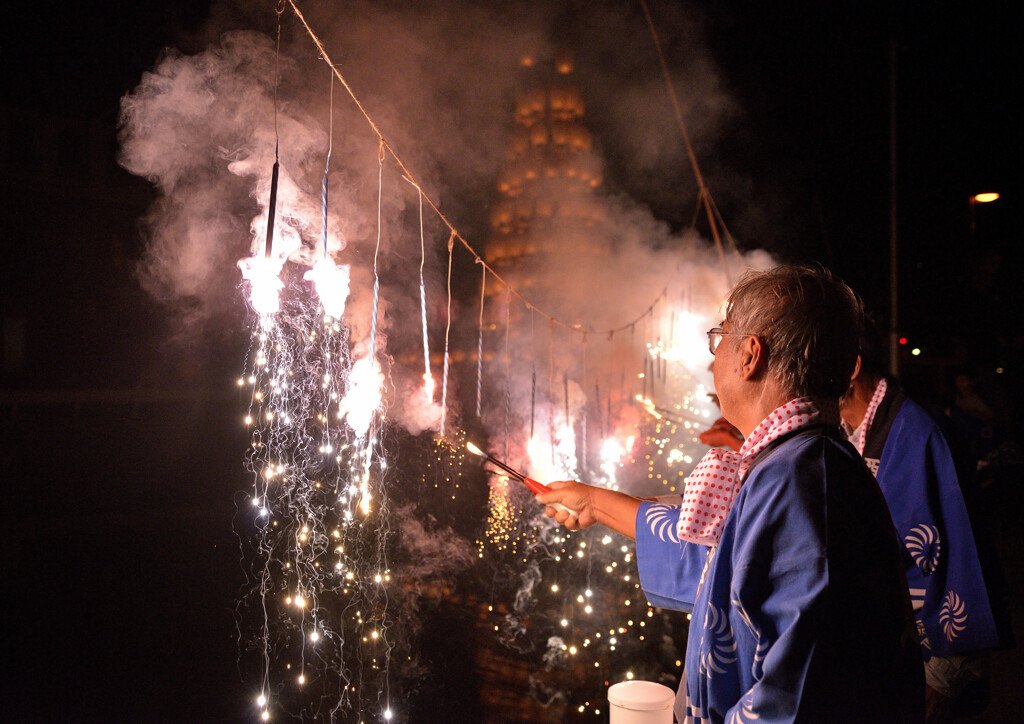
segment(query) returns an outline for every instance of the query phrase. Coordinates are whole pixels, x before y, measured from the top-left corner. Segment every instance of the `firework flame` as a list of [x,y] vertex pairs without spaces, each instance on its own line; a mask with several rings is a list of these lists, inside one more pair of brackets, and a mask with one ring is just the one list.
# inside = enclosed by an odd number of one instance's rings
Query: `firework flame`
[[710,317],[702,316],[684,310],[679,315],[676,322],[674,346],[670,351],[671,356],[665,355],[670,359],[676,359],[682,362],[688,369],[698,369],[708,364],[707,336],[704,331],[715,323]]
[[381,408],[383,375],[374,360],[367,357],[359,360],[353,365],[349,378],[350,387],[339,408],[338,417],[345,418],[357,436],[364,436],[368,431],[374,415]]
[[601,445],[600,454],[601,463],[600,467],[607,477],[610,485],[613,487],[617,487],[616,473],[622,463],[622,459],[626,453],[626,449],[618,439],[613,437],[605,439]]
[[237,263],[243,277],[249,284],[249,299],[251,307],[260,315],[261,321],[268,320],[270,316],[277,313],[280,309],[280,292],[284,286],[279,276],[284,263],[284,257],[276,257],[266,258],[261,255],[240,259]]
[[344,313],[350,287],[350,270],[348,265],[337,265],[328,258],[320,258],[310,270],[305,273],[304,278],[313,282],[317,294],[326,314],[336,319],[341,319]]
[[424,384],[424,391],[428,404],[433,402],[436,387],[436,383],[432,375],[425,372],[423,376]]

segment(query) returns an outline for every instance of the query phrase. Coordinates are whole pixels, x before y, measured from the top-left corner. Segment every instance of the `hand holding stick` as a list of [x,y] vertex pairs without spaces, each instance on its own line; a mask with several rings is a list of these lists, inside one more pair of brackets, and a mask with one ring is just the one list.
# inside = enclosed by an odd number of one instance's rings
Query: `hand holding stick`
[[[499,468],[511,477],[524,483],[527,487],[535,496],[544,494],[550,492],[551,489],[546,485],[530,478],[477,447],[471,442],[467,442],[467,448],[471,453],[483,457],[489,462]],[[577,512],[558,503],[549,503],[548,506],[558,510],[565,511],[571,515],[578,517]]]

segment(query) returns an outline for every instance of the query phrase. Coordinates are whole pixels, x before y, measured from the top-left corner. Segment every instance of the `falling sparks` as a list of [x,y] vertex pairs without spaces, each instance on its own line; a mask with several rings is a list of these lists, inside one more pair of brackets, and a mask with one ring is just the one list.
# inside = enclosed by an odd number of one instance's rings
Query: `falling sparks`
[[[255,317],[246,371],[238,387],[250,395],[245,421],[252,436],[246,465],[253,475],[251,524],[247,533],[253,587],[240,606],[244,623],[253,623],[242,649],[254,651],[262,685],[256,703],[261,719],[268,720],[276,709],[287,710],[284,699],[290,686],[301,687],[313,711],[359,710],[389,687],[391,641],[387,605],[390,574],[383,556],[386,527],[369,512],[383,500],[387,465],[378,444],[383,376],[369,358],[351,364],[348,329],[340,319],[347,293],[348,270],[328,261],[303,276],[291,264],[272,277],[256,258],[239,263],[251,285],[250,301]],[[362,632],[379,646],[371,658],[354,662],[342,642]],[[372,620],[353,612],[374,610]],[[354,687],[352,676],[358,670],[361,687]]]
[[[543,661],[551,671],[589,669],[597,682],[592,690],[577,682],[567,696],[587,696],[573,705],[577,712],[600,716],[592,701],[609,679],[656,678],[666,672],[654,662],[652,641],[672,640],[673,630],[686,631],[686,621],[672,623],[666,613],[657,614],[645,601],[637,579],[635,544],[598,527],[574,533],[543,517],[542,509],[502,476],[493,476],[490,483],[488,527],[480,544],[482,557],[499,553],[514,556],[519,587],[512,610],[496,619],[495,630],[511,643],[526,635],[535,640],[547,635],[550,641]],[[682,492],[682,480],[705,449],[697,436],[717,415],[703,380],[691,367],[694,363],[704,374],[710,360],[703,331],[686,335],[681,331],[644,347],[644,354],[654,360],[645,394],[637,394],[633,409],[642,413],[630,425],[619,422],[629,415],[608,416],[606,431],[592,448],[593,465],[583,459],[588,447],[579,442],[583,429],[578,420],[556,419],[553,435],[542,420],[521,452],[524,460],[507,462],[541,481],[579,479],[614,490],[625,486],[643,495]],[[701,319],[681,316],[680,323],[700,330]],[[601,429],[595,424],[590,433],[597,436]],[[671,672],[676,655],[666,664]],[[523,625],[528,616],[529,630]]]

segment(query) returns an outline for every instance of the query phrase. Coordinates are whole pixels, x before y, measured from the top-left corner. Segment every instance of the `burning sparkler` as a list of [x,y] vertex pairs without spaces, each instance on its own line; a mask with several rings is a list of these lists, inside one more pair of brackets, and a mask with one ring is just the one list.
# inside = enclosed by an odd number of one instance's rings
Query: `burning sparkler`
[[[545,494],[551,491],[550,487],[531,478],[502,462],[493,456],[485,452],[471,442],[467,442],[467,448],[471,453],[483,457],[489,462],[503,470],[507,475],[524,483],[529,490],[535,495]],[[578,516],[577,512],[558,503],[549,503],[548,506],[559,510],[563,510],[574,516]]]
[[326,256],[317,260],[313,268],[306,272],[304,278],[312,281],[326,314],[336,319],[341,319],[344,313],[347,300],[349,295],[350,271],[347,265],[337,265]]
[[277,313],[280,309],[280,293],[284,285],[279,277],[284,263],[284,257],[269,258],[261,256],[253,256],[239,260],[238,265],[244,278],[249,284],[250,293],[249,300],[253,309],[260,317],[261,323],[266,327],[270,316]]

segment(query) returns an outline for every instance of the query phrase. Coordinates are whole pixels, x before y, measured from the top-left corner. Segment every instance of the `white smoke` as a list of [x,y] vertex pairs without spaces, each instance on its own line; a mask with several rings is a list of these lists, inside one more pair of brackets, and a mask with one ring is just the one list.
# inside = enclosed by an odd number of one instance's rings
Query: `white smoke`
[[[416,192],[390,156],[378,165],[379,140],[289,9],[283,14],[280,57],[273,37],[255,31],[210,27],[211,46],[193,56],[169,49],[121,105],[121,164],[153,182],[160,194],[145,220],[147,248],[139,270],[142,286],[180,312],[181,324],[237,324],[238,278],[236,260],[261,251],[265,236],[271,168],[279,156],[281,168],[274,239],[274,251],[307,268],[321,255],[322,215],[320,185],[329,143],[331,152],[327,250],[340,269],[348,267],[351,294],[341,302],[356,348],[368,339],[375,256],[380,287],[376,349],[382,355],[395,355],[389,416],[415,431],[437,426],[438,410],[415,395],[423,369],[402,365],[397,351],[416,348],[418,338],[420,242]],[[684,152],[643,17],[637,9],[610,2],[588,3],[436,2],[421,3],[302,3],[303,12],[381,133],[425,191],[481,254],[488,233],[481,208],[491,201],[510,126],[519,59],[526,53],[545,63],[559,47],[570,46],[577,56],[578,80],[590,105],[583,120],[597,132],[599,148],[634,159],[633,173],[644,182],[610,183],[595,199],[604,218],[599,228],[565,229],[567,254],[548,268],[532,268],[531,302],[558,317],[601,330],[637,316],[673,277],[689,279],[690,305],[703,309],[725,296],[721,261],[705,242],[674,235],[644,205],[613,188],[647,189],[661,203],[674,194],[680,207],[693,209]],[[658,10],[659,29],[698,152],[709,157],[736,110],[700,37],[700,19],[679,8]],[[427,208],[427,290],[434,345],[443,329],[447,231]],[[622,361],[622,349],[604,349],[592,338],[586,397],[605,366],[605,387]],[[605,257],[573,256],[570,251],[595,238],[609,249]],[[521,378],[510,392],[522,420],[530,395]],[[582,385],[582,370],[563,361],[575,383]],[[495,366],[502,356],[494,351],[488,375],[505,375]],[[478,282],[455,279],[456,294]],[[578,356],[567,340],[559,358]],[[733,257],[728,261],[734,272],[749,261]],[[471,327],[475,313],[454,320]],[[217,17],[233,16],[221,5]]]
[[437,521],[428,515],[429,528],[414,514],[413,505],[407,505],[396,511],[400,522],[399,541],[410,561],[401,567],[403,574],[413,581],[419,581],[432,577],[455,574],[471,565],[478,558],[471,544],[448,527],[438,525]]

